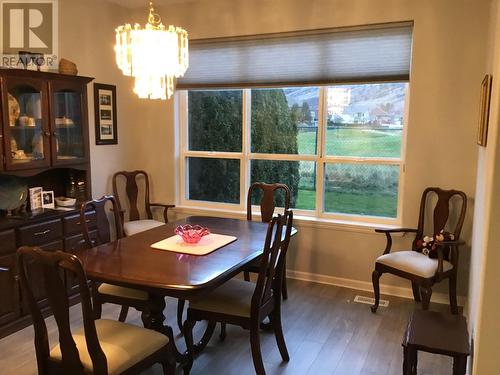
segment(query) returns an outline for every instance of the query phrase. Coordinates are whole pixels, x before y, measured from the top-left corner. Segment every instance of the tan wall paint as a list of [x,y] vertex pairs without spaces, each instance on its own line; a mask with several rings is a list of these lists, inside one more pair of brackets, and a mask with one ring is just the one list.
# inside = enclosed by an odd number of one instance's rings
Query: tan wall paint
[[[464,230],[464,238],[470,243],[477,156],[475,141],[479,87],[484,72],[489,1],[381,0],[376,1],[362,0],[256,0],[252,1],[232,0],[215,0],[208,2],[192,2],[159,8],[159,12],[168,23],[179,24],[188,30],[191,38],[203,38],[309,29],[408,20],[415,21],[410,98],[406,175],[405,180],[403,225],[416,226],[419,198],[424,187],[433,185],[464,190],[470,198],[468,215]],[[369,281],[374,261],[384,246],[384,239],[373,234],[347,232],[332,228],[302,227],[288,267],[301,271]],[[465,296],[467,289],[470,248],[465,247],[463,252],[459,282],[459,293]],[[164,140],[161,148],[170,152],[174,151],[173,104],[169,100],[167,118],[168,139]],[[155,180],[176,166],[177,162],[172,152],[161,165],[151,162]],[[175,180],[161,187],[155,182],[155,188],[160,200],[172,201],[175,197]],[[384,275],[383,283],[408,286],[406,282]],[[444,285],[437,290],[448,291]]]
[[[133,81],[130,77],[124,77],[116,66],[113,47],[114,43],[114,29],[120,24],[133,21],[130,10],[99,0],[59,0],[59,31],[60,55],[77,63],[79,74],[95,77],[94,82],[112,84],[117,86],[118,124],[118,145],[95,146],[93,91],[93,84],[88,85],[90,144],[92,171],[92,188],[94,198],[111,193],[111,176],[115,171],[123,169],[149,168],[145,160],[153,160],[149,151],[150,143],[155,137],[166,138],[160,132],[165,130],[166,116],[161,120],[161,127],[157,122],[159,114],[165,107],[164,103],[140,100],[132,93]],[[153,130],[151,124],[158,124]]]
[[[487,45],[489,1],[383,0],[253,0],[212,0],[208,2],[189,2],[159,9],[165,21],[181,25],[189,30],[191,38],[199,38],[251,34],[407,20],[415,20],[410,111],[407,152],[407,174],[405,182],[403,225],[415,225],[420,192],[425,186],[434,185],[463,189],[474,202],[476,161],[479,169],[477,191],[479,206],[475,208],[476,225],[473,252],[472,276],[469,288],[471,322],[476,331],[476,374],[498,373],[494,342],[500,333],[495,313],[499,304],[493,300],[499,279],[495,272],[500,260],[500,243],[493,230],[500,221],[500,201],[491,193],[500,189],[500,173],[494,169],[500,162],[500,151],[495,142],[499,116],[499,88],[494,85],[489,147],[476,152],[474,141],[477,116],[478,86],[484,72],[487,46],[493,49],[500,39],[498,26],[492,30],[497,37]],[[132,79],[123,77],[115,65],[112,47],[115,26],[125,22],[144,21],[145,9],[130,10],[98,0],[60,0],[60,55],[76,62],[82,75],[95,76],[97,82],[116,84],[118,92],[119,145],[115,146],[94,146],[92,86],[89,86],[89,109],[94,197],[110,192],[110,177],[115,170],[141,168],[148,170],[153,178],[152,190],[153,200],[174,202],[176,187],[173,175],[176,165],[173,100],[165,102],[139,100],[132,93]],[[322,227],[299,226],[300,235],[292,249],[289,267],[301,271],[368,281],[374,260],[384,245],[384,239],[377,235]],[[468,249],[464,249],[460,278],[460,294],[466,293],[469,263]],[[499,48],[490,59],[496,76],[500,76]],[[470,241],[473,204],[471,204],[464,235]],[[386,277],[384,283],[404,285],[398,280]],[[404,239],[396,239],[395,247],[409,243]],[[495,21],[498,8],[492,8]]]
[[[471,197],[471,207],[464,230],[464,238],[470,239],[477,156],[474,141],[477,116],[478,84],[482,78],[486,47],[489,1],[377,0],[308,0],[215,0],[208,2],[188,2],[158,9],[164,21],[184,26],[193,38],[239,35],[409,20],[415,20],[407,153],[407,173],[405,179],[403,225],[415,226],[420,194],[424,187],[431,185],[462,189]],[[115,146],[94,146],[93,105],[89,108],[94,197],[110,191],[110,176],[115,170],[141,168],[148,170],[152,177],[152,194],[154,201],[175,202],[176,183],[174,175],[177,163],[174,123],[173,99],[165,102],[138,100],[131,91],[132,79],[123,77],[115,65],[112,47],[115,27],[120,23],[138,21],[143,23],[146,16],[145,9],[131,10],[96,0],[83,1],[63,0],[60,4],[60,55],[77,62],[81,74],[95,76],[97,82],[117,84],[118,95],[119,144]],[[369,281],[374,261],[384,246],[384,238],[370,233],[351,232],[333,228],[303,226],[291,254],[289,267],[296,270],[364,281]],[[467,291],[469,258],[466,247],[462,261],[459,292],[464,295]],[[384,275],[383,283],[408,286],[404,282]],[[396,246],[409,243],[406,239],[397,239]]]
[[491,6],[491,16],[489,46],[490,55],[486,65],[486,71],[493,74],[493,85],[487,147],[478,149],[478,156],[477,201],[474,216],[474,225],[472,247],[471,278],[469,288],[469,327],[475,342],[473,361],[473,373],[479,375],[500,373],[500,362],[498,358],[498,338],[500,334],[500,321],[497,314],[500,309],[498,297],[498,287],[500,280],[498,269],[500,262],[500,238],[497,231],[500,223],[500,198],[498,194],[500,190],[500,149],[499,145],[500,95],[500,4],[495,0]]

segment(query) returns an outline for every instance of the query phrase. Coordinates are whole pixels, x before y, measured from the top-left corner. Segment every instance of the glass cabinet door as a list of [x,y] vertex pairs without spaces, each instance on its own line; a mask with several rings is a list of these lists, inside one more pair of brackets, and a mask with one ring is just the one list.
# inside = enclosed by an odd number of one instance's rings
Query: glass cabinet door
[[8,110],[3,114],[4,120],[4,144],[6,151],[6,170],[25,169],[48,166],[50,162],[49,141],[50,135],[47,120],[47,86],[42,80],[32,79],[18,79],[13,77],[5,79],[3,93],[4,107]]
[[87,110],[82,99],[85,90],[81,84],[70,82],[52,82],[51,85],[52,114],[51,118],[52,138],[52,157],[53,165],[70,164],[86,161],[86,153],[87,135],[83,128],[86,121]]

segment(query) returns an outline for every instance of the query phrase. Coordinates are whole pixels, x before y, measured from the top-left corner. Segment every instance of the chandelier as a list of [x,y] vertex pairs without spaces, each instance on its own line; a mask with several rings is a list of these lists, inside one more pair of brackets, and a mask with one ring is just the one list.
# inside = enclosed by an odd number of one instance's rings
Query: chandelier
[[170,98],[174,91],[174,79],[183,76],[188,67],[188,34],[184,29],[170,25],[166,27],[162,24],[160,16],[156,14],[152,3],[150,1],[148,22],[143,29],[138,23],[133,26],[127,24],[120,26],[116,29],[116,38],[115,51],[117,64],[125,76],[133,76],[135,80],[134,91],[139,98],[162,99]]

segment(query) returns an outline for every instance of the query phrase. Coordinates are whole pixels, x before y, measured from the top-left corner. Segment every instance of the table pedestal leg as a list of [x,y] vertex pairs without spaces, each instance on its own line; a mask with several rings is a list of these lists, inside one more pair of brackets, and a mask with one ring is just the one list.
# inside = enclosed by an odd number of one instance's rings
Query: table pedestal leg
[[161,295],[150,294],[149,299],[149,308],[142,312],[141,317],[146,328],[152,329],[165,335],[168,337],[172,345],[173,353],[177,362],[183,365],[187,363],[188,359],[187,355],[179,352],[176,346],[172,328],[168,325],[164,325],[165,317],[163,313],[166,306],[165,297]]

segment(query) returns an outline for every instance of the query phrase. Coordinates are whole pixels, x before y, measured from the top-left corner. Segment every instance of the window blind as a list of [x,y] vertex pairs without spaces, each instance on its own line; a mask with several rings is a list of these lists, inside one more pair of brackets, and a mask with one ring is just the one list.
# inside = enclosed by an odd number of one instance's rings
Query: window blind
[[261,35],[249,37],[222,38],[190,41],[189,67],[184,77],[179,79],[177,85],[179,89],[209,88],[317,84],[351,83],[373,81],[409,81],[413,22],[377,25],[363,27],[320,30],[300,32]]

